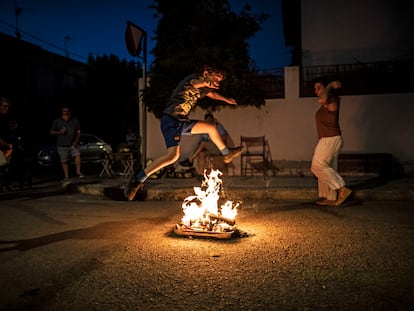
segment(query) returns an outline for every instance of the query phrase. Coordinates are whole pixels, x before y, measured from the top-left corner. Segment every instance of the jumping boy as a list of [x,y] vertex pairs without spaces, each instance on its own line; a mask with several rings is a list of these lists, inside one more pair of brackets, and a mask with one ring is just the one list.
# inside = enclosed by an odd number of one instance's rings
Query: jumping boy
[[135,176],[132,176],[127,188],[128,200],[132,201],[139,190],[143,188],[145,182],[149,176],[161,169],[176,162],[179,158],[180,154],[180,141],[182,135],[204,134],[208,134],[211,140],[217,147],[223,156],[223,162],[229,163],[242,152],[242,147],[228,148],[223,141],[214,124],[199,120],[190,120],[188,116],[190,112],[200,99],[206,96],[212,99],[222,101],[231,105],[238,105],[234,99],[225,97],[214,91],[219,89],[220,82],[224,80],[226,76],[226,72],[217,66],[212,66],[204,65],[199,74],[192,74],[184,78],[178,85],[173,92],[161,119],[161,129],[167,149],[167,153],[157,158]]

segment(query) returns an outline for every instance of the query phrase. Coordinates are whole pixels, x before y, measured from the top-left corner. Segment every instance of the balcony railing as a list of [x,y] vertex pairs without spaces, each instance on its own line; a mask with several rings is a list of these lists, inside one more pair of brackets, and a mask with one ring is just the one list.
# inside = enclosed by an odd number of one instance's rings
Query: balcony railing
[[255,76],[254,78],[256,86],[262,91],[266,99],[284,98],[285,94],[284,68],[276,68],[270,70],[260,71],[259,75]]
[[414,85],[412,75],[414,68],[414,60],[409,60],[405,61],[380,62],[372,63],[347,64],[326,66],[318,66],[304,67],[300,68],[300,97],[314,97],[313,81],[318,77],[323,76],[327,76],[341,81],[343,86],[342,91],[342,95],[367,95],[372,94],[401,93],[414,92]]

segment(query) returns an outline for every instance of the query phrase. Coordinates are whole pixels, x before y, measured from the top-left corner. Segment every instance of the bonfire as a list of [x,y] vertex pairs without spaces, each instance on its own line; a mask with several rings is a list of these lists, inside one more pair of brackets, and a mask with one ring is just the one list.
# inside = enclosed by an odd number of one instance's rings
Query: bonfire
[[232,233],[236,230],[235,220],[237,213],[237,208],[241,203],[225,199],[221,176],[222,172],[218,170],[212,169],[210,171],[204,170],[204,179],[200,187],[194,187],[194,194],[185,198],[182,205],[184,215],[181,220],[181,223],[177,224],[174,232],[179,235],[196,236],[209,236],[217,238],[226,238],[231,237]]

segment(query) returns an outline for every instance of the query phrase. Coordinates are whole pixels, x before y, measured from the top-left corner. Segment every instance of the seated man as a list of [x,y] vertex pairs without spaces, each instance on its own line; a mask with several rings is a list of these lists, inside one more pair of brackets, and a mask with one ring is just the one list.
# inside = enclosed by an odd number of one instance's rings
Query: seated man
[[136,152],[138,148],[138,138],[134,131],[130,128],[128,128],[125,137],[126,145],[130,152]]
[[[178,163],[183,166],[192,167],[195,159],[198,158],[198,173],[202,175],[206,166],[206,156],[211,156],[220,155],[221,153],[212,141],[210,140],[208,135],[202,133],[198,147],[194,150],[190,157]],[[205,121],[216,125],[218,131],[221,137],[228,147],[234,145],[230,137],[224,127],[220,123],[216,121],[214,117],[211,113],[207,113],[204,117]]]

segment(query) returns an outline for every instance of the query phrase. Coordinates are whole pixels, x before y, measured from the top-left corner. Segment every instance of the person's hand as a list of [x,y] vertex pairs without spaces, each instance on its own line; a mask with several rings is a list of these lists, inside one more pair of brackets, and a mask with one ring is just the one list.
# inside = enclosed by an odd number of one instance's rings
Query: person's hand
[[341,82],[338,80],[332,82],[332,87],[335,89],[341,88],[342,86]]
[[65,135],[66,134],[66,130],[67,129],[63,128],[59,130],[59,134],[61,135]]

